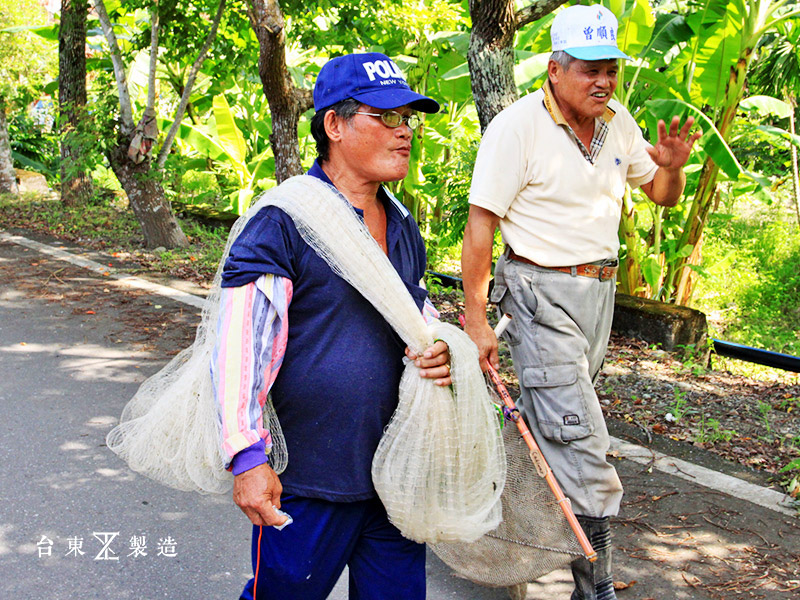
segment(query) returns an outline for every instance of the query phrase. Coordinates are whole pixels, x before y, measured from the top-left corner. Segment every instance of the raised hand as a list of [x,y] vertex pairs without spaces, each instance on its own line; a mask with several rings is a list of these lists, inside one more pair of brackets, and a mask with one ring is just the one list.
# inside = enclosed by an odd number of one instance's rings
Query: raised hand
[[679,116],[674,116],[670,124],[669,133],[663,120],[658,121],[658,140],[654,147],[646,149],[652,159],[659,167],[670,170],[680,169],[686,164],[694,144],[703,132],[696,132],[690,135],[689,132],[695,121],[694,117],[689,116],[681,128]]

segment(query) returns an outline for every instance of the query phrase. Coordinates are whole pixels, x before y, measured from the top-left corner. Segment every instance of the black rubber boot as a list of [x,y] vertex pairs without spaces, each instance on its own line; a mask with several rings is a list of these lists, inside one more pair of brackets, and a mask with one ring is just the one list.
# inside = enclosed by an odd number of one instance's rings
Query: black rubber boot
[[600,518],[577,515],[578,520],[597,554],[597,560],[593,563],[584,558],[578,559],[571,564],[575,587],[570,600],[616,600],[611,572],[612,554],[610,543],[611,539],[609,521],[608,517]]

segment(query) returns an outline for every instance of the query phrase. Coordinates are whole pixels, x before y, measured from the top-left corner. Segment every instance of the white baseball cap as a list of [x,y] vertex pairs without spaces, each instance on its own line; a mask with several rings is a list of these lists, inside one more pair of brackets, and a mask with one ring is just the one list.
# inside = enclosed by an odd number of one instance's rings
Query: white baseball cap
[[617,48],[617,31],[618,23],[616,18],[610,10],[600,5],[573,5],[559,12],[556,16],[551,27],[551,37],[552,51],[563,51],[577,59],[586,60],[599,60],[619,58],[624,59],[631,59]]

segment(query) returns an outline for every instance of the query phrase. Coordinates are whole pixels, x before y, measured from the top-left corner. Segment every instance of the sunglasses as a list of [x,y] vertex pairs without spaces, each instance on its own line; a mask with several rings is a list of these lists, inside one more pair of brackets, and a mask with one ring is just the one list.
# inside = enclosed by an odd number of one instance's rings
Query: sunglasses
[[380,118],[383,124],[391,128],[396,128],[405,123],[411,130],[415,130],[423,122],[417,114],[403,115],[393,110],[389,110],[382,113],[355,112],[355,114],[378,117]]

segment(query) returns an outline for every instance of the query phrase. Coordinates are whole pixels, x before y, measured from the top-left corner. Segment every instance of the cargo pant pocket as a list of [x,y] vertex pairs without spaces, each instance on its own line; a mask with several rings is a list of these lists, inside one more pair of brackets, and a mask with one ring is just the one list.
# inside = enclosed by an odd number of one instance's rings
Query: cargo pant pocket
[[523,368],[522,383],[531,396],[538,427],[543,436],[550,440],[563,443],[586,438],[594,432],[595,426],[588,416],[584,395],[578,375],[577,365],[573,364],[530,367]]
[[511,346],[516,346],[521,342],[517,327],[517,319],[514,319],[514,311],[509,305],[510,297],[510,293],[504,281],[500,281],[496,280],[489,299],[497,308],[497,314],[498,320],[505,313],[510,314],[513,318],[502,335]]

